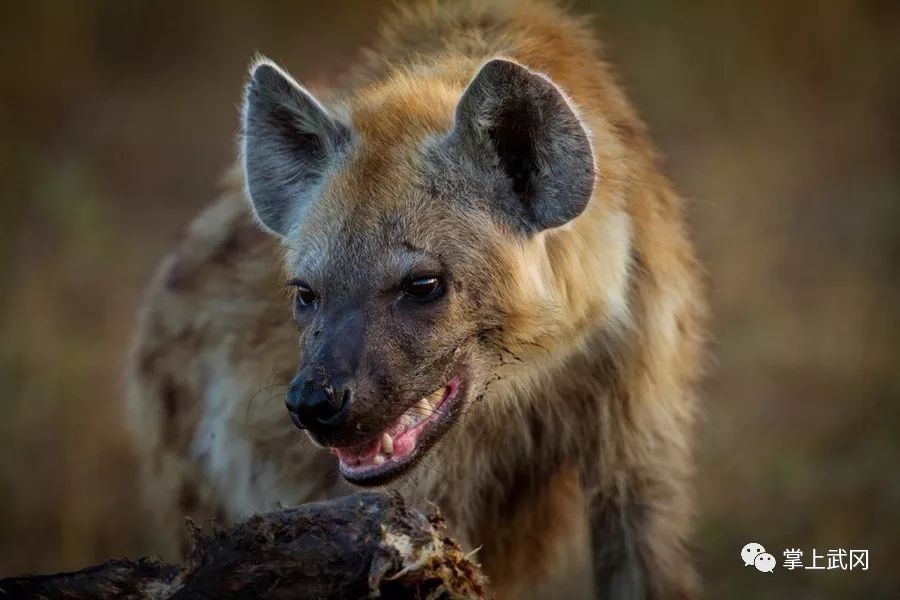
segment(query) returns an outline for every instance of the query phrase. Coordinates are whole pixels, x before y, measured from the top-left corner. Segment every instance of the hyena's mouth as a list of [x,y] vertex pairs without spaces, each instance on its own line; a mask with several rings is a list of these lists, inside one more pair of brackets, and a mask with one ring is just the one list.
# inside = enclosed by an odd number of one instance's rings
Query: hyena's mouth
[[458,374],[444,386],[421,399],[406,411],[393,423],[374,442],[351,447],[334,447],[329,449],[338,457],[340,470],[344,478],[357,485],[379,485],[387,482],[405,472],[420,458],[425,455],[430,448],[450,426],[457,415],[464,386]]

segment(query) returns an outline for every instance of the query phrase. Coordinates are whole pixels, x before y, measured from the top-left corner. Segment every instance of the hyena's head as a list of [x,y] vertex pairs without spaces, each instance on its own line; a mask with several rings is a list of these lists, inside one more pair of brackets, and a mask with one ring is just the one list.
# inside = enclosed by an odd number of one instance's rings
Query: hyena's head
[[354,483],[370,486],[387,482],[414,466],[462,418],[475,418],[478,403],[503,364],[517,362],[516,349],[533,344],[553,328],[559,299],[548,291],[546,232],[565,226],[586,208],[594,183],[594,161],[588,134],[566,96],[546,78],[512,62],[498,59],[485,63],[470,81],[424,72],[394,73],[387,81],[362,88],[350,100],[327,108],[277,66],[265,60],[253,67],[245,98],[243,152],[247,189],[259,222],[283,240],[286,276],[294,292],[293,317],[300,330],[300,365],[285,400],[293,422],[338,456],[343,477]]

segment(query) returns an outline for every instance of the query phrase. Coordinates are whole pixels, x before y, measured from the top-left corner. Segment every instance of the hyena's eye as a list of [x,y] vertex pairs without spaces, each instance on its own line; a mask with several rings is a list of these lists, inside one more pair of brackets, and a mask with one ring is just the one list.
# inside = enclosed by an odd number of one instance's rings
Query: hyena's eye
[[297,280],[290,281],[290,283],[295,289],[297,303],[302,306],[308,306],[313,304],[316,299],[316,295],[307,285],[302,282]]
[[443,292],[443,286],[439,277],[433,276],[425,276],[423,277],[411,278],[404,282],[401,288],[405,296],[420,302],[426,302],[434,300],[441,296]]

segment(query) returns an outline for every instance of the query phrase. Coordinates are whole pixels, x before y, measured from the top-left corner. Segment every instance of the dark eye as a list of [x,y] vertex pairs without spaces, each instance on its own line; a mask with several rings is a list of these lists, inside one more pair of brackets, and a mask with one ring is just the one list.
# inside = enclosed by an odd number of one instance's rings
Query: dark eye
[[433,276],[426,276],[407,280],[402,286],[403,294],[419,302],[427,302],[437,299],[442,294],[443,288],[440,278]]
[[314,304],[316,297],[315,293],[304,283],[297,281],[292,281],[291,283],[294,287],[296,291],[296,299],[298,304],[302,306],[308,306]]

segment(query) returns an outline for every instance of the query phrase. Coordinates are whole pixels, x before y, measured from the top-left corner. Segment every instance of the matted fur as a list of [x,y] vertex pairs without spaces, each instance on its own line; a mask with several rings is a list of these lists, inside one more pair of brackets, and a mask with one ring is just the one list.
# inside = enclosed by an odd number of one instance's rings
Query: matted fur
[[[549,2],[458,2],[428,2],[398,9],[383,27],[380,40],[346,86],[323,97],[330,110],[350,122],[362,140],[354,168],[341,176],[347,200],[319,207],[312,217],[326,224],[356,210],[363,190],[372,214],[394,208],[412,175],[403,162],[428,138],[450,129],[456,103],[478,68],[492,57],[504,57],[545,75],[563,92],[590,135],[596,173],[592,199],[583,213],[565,225],[511,241],[503,227],[481,215],[471,214],[465,234],[493,239],[496,273],[489,296],[504,308],[504,322],[492,332],[497,359],[475,366],[492,379],[458,422],[411,473],[392,485],[416,503],[435,502],[447,516],[454,534],[479,552],[498,598],[543,597],[562,582],[580,581],[574,571],[587,562],[593,566],[597,597],[693,597],[697,585],[686,546],[692,518],[690,441],[695,409],[694,384],[700,368],[704,312],[700,271],[685,230],[682,200],[658,169],[644,129],[599,53],[591,30]],[[197,219],[159,271],[146,297],[127,378],[130,413],[143,454],[147,494],[162,542],[171,550],[182,540],[180,516],[235,518],[280,504],[295,504],[347,492],[330,454],[315,448],[291,426],[281,399],[297,364],[297,336],[280,270],[299,258],[298,245],[315,242],[333,248],[333,240],[288,240],[285,264],[277,240],[262,233],[249,212],[240,174],[228,178],[223,196]],[[590,557],[581,556],[590,537]]]

